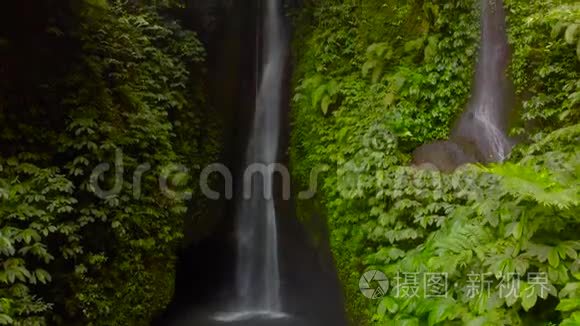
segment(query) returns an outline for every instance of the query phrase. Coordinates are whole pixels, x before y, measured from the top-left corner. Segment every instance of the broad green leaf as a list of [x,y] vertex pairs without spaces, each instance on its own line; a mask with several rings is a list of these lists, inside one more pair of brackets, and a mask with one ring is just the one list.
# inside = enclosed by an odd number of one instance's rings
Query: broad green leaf
[[52,278],[50,274],[46,271],[42,269],[35,269],[37,270],[33,273],[35,274],[37,279],[42,283],[45,284],[48,282],[52,281]]
[[325,116],[328,112],[329,105],[330,105],[332,101],[330,97],[331,96],[325,95],[327,96],[324,96],[321,102],[321,109],[324,115],[325,113]]
[[570,297],[570,298],[575,297],[580,297],[580,282],[572,282],[574,283],[569,283],[565,285],[563,289],[560,292],[558,296],[559,298],[563,298]]
[[0,325],[10,325],[14,323],[14,320],[9,316],[5,314],[1,313],[0,314]]
[[580,25],[578,24],[570,24],[567,28],[565,34],[565,39],[567,43],[571,45],[575,43],[578,30],[579,30]]
[[560,302],[556,308],[557,310],[561,311],[566,312],[574,310],[580,310],[580,299],[578,298],[571,298],[569,299],[561,299]]
[[550,265],[555,268],[559,266],[560,260],[559,254],[557,248],[553,248],[550,252],[548,259]]
[[395,314],[399,309],[399,305],[397,304],[396,300],[391,297],[384,297],[382,300],[381,305],[383,305],[387,311],[391,314]]
[[391,92],[390,92],[386,94],[383,101],[384,101],[384,105],[388,107],[389,106],[394,103],[395,99],[395,95]]
[[396,323],[396,325],[401,326],[419,326],[419,321],[417,318],[413,318],[411,319],[406,319],[398,320]]
[[320,102],[324,96],[326,93],[327,95],[327,89],[326,85],[319,85],[312,94],[312,99],[311,103],[312,107],[317,107]]
[[529,284],[524,283],[524,284],[525,285],[520,288],[520,296],[522,300],[522,307],[523,307],[525,311],[529,311],[536,304],[538,295],[534,286]]

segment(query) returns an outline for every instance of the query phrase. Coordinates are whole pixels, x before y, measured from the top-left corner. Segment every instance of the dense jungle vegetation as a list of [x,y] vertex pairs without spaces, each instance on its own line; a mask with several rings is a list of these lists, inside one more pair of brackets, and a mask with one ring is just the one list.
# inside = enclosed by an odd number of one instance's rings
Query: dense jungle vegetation
[[[322,171],[315,198],[297,201],[297,216],[308,228],[317,215],[326,219],[332,253],[343,289],[348,318],[352,325],[580,325],[580,5],[574,0],[505,0],[512,57],[509,74],[514,84],[517,109],[511,136],[519,141],[507,161],[487,166],[469,165],[449,174],[410,167],[411,153],[422,144],[446,138],[470,97],[479,44],[479,9],[477,0],[305,0],[287,12],[293,21],[290,164],[293,177],[303,190],[312,182],[311,171]],[[174,294],[177,252],[186,242],[184,232],[210,233],[209,201],[201,195],[197,179],[201,168],[219,160],[224,151],[225,123],[208,101],[207,51],[198,34],[181,21],[185,1],[89,0],[9,0],[0,4],[0,325],[148,325],[167,308]],[[390,280],[388,291],[371,300],[360,293],[359,282],[365,271],[382,271]],[[446,288],[428,286],[427,277],[446,275]],[[176,195],[177,190],[191,192],[191,201]],[[159,176],[167,176],[168,188],[159,186]]]
[[[144,325],[165,308],[172,298],[177,247],[183,240],[183,227],[187,207],[185,201],[162,194],[156,178],[175,163],[192,169],[213,162],[220,151],[219,120],[205,103],[203,65],[206,52],[194,32],[183,29],[170,13],[178,8],[177,3],[155,3],[92,0],[80,1],[47,1],[34,2],[10,1],[1,5],[0,64],[0,325]],[[109,163],[122,176],[120,184],[114,184],[114,173],[108,171],[98,185],[107,190],[119,187],[120,191],[96,198],[90,178],[93,169],[101,163]],[[203,214],[203,203],[194,191],[193,200],[196,214]],[[194,180],[176,178],[175,185],[193,189]],[[143,176],[140,188],[134,187],[133,177],[139,171]]]
[[[324,0],[306,2],[305,7],[294,12],[295,37],[293,48],[295,64],[291,154],[293,175],[306,188],[313,167],[327,169],[315,201],[299,202],[299,217],[306,222],[317,213],[328,217],[331,246],[345,292],[349,318],[354,325],[580,325],[580,220],[578,215],[580,202],[579,111],[580,97],[580,6],[574,1],[506,0],[509,35],[513,56],[509,74],[513,80],[520,109],[513,135],[521,142],[506,162],[489,166],[468,166],[448,175],[408,167],[413,149],[432,140],[445,139],[470,95],[479,39],[479,3],[468,0],[446,1],[358,1]],[[391,281],[389,289],[380,299],[370,300],[361,295],[358,282],[363,272],[371,270],[383,271]],[[448,276],[446,291],[427,287],[430,272]],[[512,292],[505,294],[505,284],[512,284]]]

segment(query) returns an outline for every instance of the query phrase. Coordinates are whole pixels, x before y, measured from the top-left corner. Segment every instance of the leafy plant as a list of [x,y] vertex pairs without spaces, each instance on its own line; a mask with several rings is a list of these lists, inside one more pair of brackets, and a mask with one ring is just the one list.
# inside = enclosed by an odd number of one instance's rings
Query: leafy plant
[[548,3],[536,2],[530,3],[510,0],[506,2],[513,14],[508,17],[511,27],[509,32],[514,51],[512,70],[517,93],[524,98],[522,110],[522,118],[525,124],[515,131],[523,135],[525,128],[534,133],[541,131],[551,131],[560,127],[569,126],[579,119],[578,108],[580,104],[580,85],[578,81],[578,73],[577,38],[574,26],[579,23],[579,5],[566,1],[559,1],[555,3]]
[[[418,145],[447,136],[457,114],[464,108],[469,95],[478,42],[478,14],[471,1],[415,3],[367,1],[362,6],[351,6],[345,1],[327,0],[308,4],[294,17],[298,35],[294,49],[297,62],[294,79],[298,98],[293,104],[292,165],[294,176],[304,185],[308,184],[310,168],[321,165],[335,167],[326,173],[314,203],[299,203],[298,215],[305,219],[314,215],[327,216],[331,247],[346,297],[348,315],[354,324],[410,325],[487,324],[494,325],[533,324],[539,321],[551,324],[572,323],[577,317],[575,283],[571,278],[578,270],[579,239],[575,233],[580,222],[573,213],[578,209],[578,116],[574,98],[578,79],[575,46],[566,42],[564,32],[574,22],[568,17],[555,19],[548,14],[566,15],[560,9],[561,2],[507,0],[510,39],[514,50],[511,72],[522,104],[523,129],[529,136],[529,142],[516,148],[507,162],[489,167],[466,167],[450,175],[407,167],[410,154]],[[419,297],[403,298],[397,295],[394,286],[378,305],[362,298],[358,285],[359,278],[366,270],[380,270],[388,274],[392,287],[398,273],[411,273],[423,278],[427,272],[448,273],[449,292],[446,298],[426,298],[427,288],[418,285]],[[302,81],[322,74],[328,79],[340,80],[340,107],[328,118],[318,117],[303,96]],[[465,298],[475,275],[485,275],[491,289],[487,295]],[[517,291],[510,297],[501,297],[497,286],[506,282],[515,283]],[[323,42],[330,34],[342,36],[340,44],[347,52]],[[551,37],[550,33],[557,20],[566,22],[558,36]],[[527,275],[543,276],[542,284]]]
[[385,64],[393,57],[393,50],[389,43],[384,42],[382,43],[377,43],[370,45],[367,49],[366,53],[367,57],[367,61],[362,65],[362,71],[363,77],[367,77],[370,73],[372,82],[374,83],[378,82],[383,73]]
[[[0,324],[33,325],[59,324],[124,325],[144,325],[167,306],[172,297],[177,248],[183,240],[183,225],[188,207],[182,200],[168,196],[159,189],[157,177],[172,163],[194,168],[215,160],[220,150],[219,120],[207,107],[204,97],[202,66],[206,52],[195,34],[159,12],[172,4],[168,2],[155,6],[117,1],[80,1],[69,12],[65,2],[58,13],[46,19],[62,28],[35,36],[52,55],[39,59],[41,69],[28,76],[25,70],[16,83],[13,78],[2,78],[0,101],[0,124],[3,128],[0,143]],[[119,191],[102,198],[97,197],[90,177],[95,167],[103,163],[113,165],[121,177]],[[197,179],[177,178],[170,186],[191,191],[197,212],[190,215],[205,216],[206,203],[194,189]],[[106,190],[116,183],[114,173],[106,173],[97,182]],[[142,177],[139,194],[134,188],[133,174],[148,166]],[[21,68],[35,63],[20,55],[15,66]],[[122,153],[122,165],[117,163],[117,153]]]
[[308,99],[312,108],[320,108],[324,116],[328,113],[330,105],[335,101],[340,89],[339,83],[335,80],[326,81],[322,76],[317,75],[305,80],[297,89],[297,93],[294,98],[294,101],[299,101],[304,97]]

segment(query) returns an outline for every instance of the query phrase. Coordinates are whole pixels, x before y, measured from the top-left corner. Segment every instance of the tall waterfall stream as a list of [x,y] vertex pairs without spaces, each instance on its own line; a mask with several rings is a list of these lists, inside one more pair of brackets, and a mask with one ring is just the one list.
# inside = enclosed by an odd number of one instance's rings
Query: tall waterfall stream
[[[260,55],[262,63],[260,68],[261,76],[257,93],[255,113],[246,159],[246,174],[251,177],[243,179],[244,198],[240,198],[236,214],[238,245],[237,251],[236,282],[237,297],[233,312],[217,319],[229,320],[243,319],[258,316],[275,318],[283,316],[280,289],[280,276],[278,254],[278,246],[276,210],[274,200],[271,195],[273,186],[272,176],[274,171],[270,168],[276,163],[280,133],[280,121],[282,106],[282,85],[287,47],[287,38],[282,25],[282,15],[281,0],[266,0],[263,27],[265,37]],[[262,180],[253,176],[252,171],[261,172]]]

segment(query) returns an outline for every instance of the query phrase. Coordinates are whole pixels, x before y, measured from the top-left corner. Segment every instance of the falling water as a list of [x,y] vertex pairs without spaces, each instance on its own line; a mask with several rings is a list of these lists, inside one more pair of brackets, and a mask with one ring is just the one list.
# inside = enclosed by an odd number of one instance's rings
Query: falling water
[[510,99],[512,94],[510,81],[506,74],[510,58],[509,48],[506,30],[505,11],[502,0],[481,0],[482,11],[481,44],[476,73],[474,90],[469,106],[462,116],[452,135],[450,140],[471,144],[480,154],[479,160],[486,162],[503,161],[513,146],[507,137],[507,124],[511,109]]
[[461,165],[477,162],[487,163],[503,161],[511,150],[513,143],[507,136],[508,126],[513,107],[513,87],[507,74],[507,70],[510,60],[510,53],[506,28],[506,15],[502,0],[481,0],[481,40],[473,90],[470,102],[468,106],[461,116],[447,141],[438,141],[420,146],[414,151],[412,164],[420,167],[439,170],[445,172],[451,172]]
[[[280,292],[280,284],[276,214],[275,203],[271,195],[273,186],[272,176],[273,172],[272,165],[276,162],[280,132],[280,119],[282,99],[282,88],[287,42],[282,23],[283,22],[281,0],[265,0],[265,13],[262,25],[264,37],[259,55],[261,63],[259,70],[261,74],[257,88],[255,112],[245,164],[247,168],[243,184],[245,197],[238,202],[237,220],[238,254],[236,272],[236,291],[237,296],[233,312],[223,319],[237,320],[259,317],[274,318],[283,316]],[[252,171],[259,173],[248,173]]]

